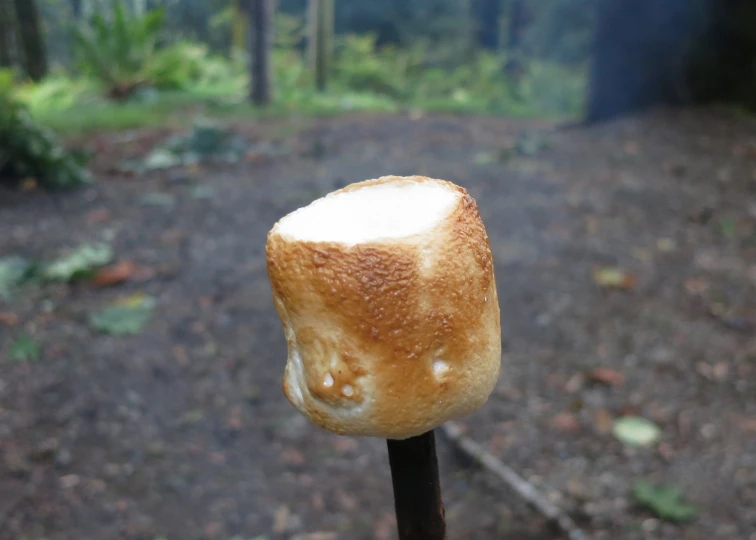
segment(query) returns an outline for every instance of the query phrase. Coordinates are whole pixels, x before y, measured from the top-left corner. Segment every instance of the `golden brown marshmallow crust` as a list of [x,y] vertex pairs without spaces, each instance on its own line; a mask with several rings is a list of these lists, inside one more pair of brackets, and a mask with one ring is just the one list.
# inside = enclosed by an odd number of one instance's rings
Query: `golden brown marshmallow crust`
[[267,265],[276,309],[282,322],[288,347],[288,356],[282,388],[289,401],[315,424],[333,433],[403,439],[429,431],[446,421],[475,411],[486,402],[499,376],[501,356],[500,316],[490,244],[475,201],[464,189],[449,182],[417,176],[405,177],[388,176],[349,185],[334,194],[386,183],[437,182],[459,194],[455,208],[431,228],[415,235],[348,245],[343,243],[303,241],[277,233],[277,225],[269,232],[266,248]]

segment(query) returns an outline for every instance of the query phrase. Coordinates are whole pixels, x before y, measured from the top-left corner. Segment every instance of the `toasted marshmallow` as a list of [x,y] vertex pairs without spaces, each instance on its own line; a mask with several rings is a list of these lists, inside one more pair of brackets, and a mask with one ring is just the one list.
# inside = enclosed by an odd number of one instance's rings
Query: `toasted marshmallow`
[[269,232],[266,253],[275,306],[283,324],[289,352],[282,386],[289,401],[314,423],[334,433],[404,439],[429,431],[447,420],[469,414],[484,404],[495,386],[499,374],[501,354],[500,316],[489,242],[474,200],[465,190],[449,182],[421,177],[390,176],[346,186],[284,217]]

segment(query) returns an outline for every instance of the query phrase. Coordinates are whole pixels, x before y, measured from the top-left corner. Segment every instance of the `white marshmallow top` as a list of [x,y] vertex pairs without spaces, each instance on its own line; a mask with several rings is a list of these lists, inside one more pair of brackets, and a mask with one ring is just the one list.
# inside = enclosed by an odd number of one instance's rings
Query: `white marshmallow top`
[[459,193],[440,184],[428,182],[395,182],[388,184],[380,184],[328,195],[282,218],[276,227],[278,233],[300,241],[323,242],[333,242],[352,245],[391,238],[401,238],[424,232],[446,217],[454,208],[459,198]]

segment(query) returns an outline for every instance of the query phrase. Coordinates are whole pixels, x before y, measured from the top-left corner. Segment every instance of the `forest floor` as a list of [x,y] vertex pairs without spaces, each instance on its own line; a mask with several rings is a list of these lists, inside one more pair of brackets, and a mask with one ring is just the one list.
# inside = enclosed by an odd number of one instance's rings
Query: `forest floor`
[[[242,539],[395,539],[391,486],[384,440],[333,436],[307,423],[285,399],[279,387],[286,355],[283,333],[272,305],[264,258],[265,234],[280,216],[345,183],[390,174],[420,174],[449,180],[466,187],[477,200],[492,243],[502,316],[504,365],[498,386],[485,408],[460,422],[467,434],[520,473],[577,521],[591,539],[756,540],[756,121],[716,111],[657,112],[590,128],[491,118],[360,114],[324,119],[282,119],[235,126],[257,148],[236,164],[156,171],[140,175],[117,173],[114,162],[142,155],[167,133],[153,130],[83,137],[80,141],[95,152],[96,184],[67,194],[0,190],[0,254],[47,261],[85,242],[111,241],[118,261],[132,261],[143,270],[118,287],[94,287],[91,283],[27,285],[0,307],[0,539]],[[489,474],[461,458],[442,437],[437,438],[450,539],[557,539],[545,521]],[[141,291],[157,299],[151,320],[137,335],[116,337],[96,333],[87,319],[117,298]],[[692,521],[676,523],[660,519],[632,496],[639,480],[678,488],[696,516]],[[617,417],[640,415],[661,429],[658,443],[629,447],[611,433]],[[19,353],[13,345],[24,334],[41,345],[40,355]],[[658,502],[657,512],[681,510],[675,498]]]

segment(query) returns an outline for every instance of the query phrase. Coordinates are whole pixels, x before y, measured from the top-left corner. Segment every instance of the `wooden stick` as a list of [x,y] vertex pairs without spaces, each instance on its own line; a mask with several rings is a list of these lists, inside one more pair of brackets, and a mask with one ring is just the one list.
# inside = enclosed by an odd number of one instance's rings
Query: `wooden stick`
[[400,540],[446,540],[446,530],[439,478],[434,432],[430,431],[421,435],[403,440],[388,440],[388,451],[391,470],[397,520]]
[[587,540],[587,536],[575,523],[571,518],[550,502],[537,491],[535,487],[470,438],[464,435],[460,427],[453,422],[448,422],[442,426],[443,433],[465,454],[470,457],[499,478],[513,491],[531,505],[553,524],[557,526],[570,540]]

